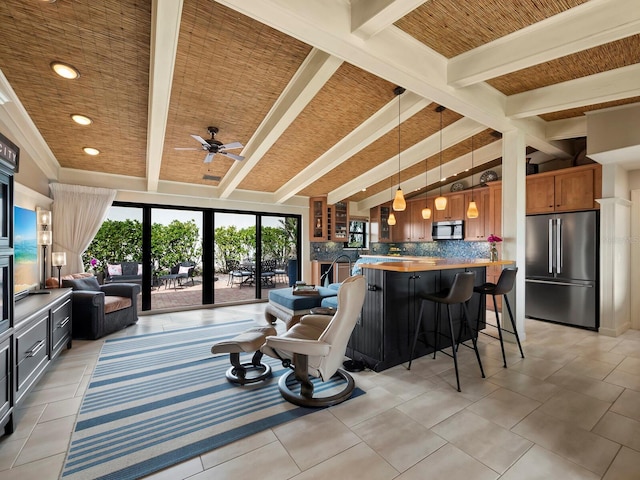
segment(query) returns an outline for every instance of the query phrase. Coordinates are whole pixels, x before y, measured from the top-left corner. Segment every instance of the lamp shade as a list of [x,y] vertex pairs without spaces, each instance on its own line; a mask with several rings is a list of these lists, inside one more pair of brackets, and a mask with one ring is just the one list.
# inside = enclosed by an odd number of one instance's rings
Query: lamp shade
[[387,220],[388,225],[390,225],[392,226],[396,224],[396,219],[394,214],[392,211],[389,216]]
[[51,211],[43,210],[38,210],[37,214],[38,218],[38,225],[43,226],[50,226],[51,224],[52,217],[51,215]]
[[51,245],[52,243],[52,232],[48,230],[39,230],[37,233],[37,244],[40,245]]
[[402,191],[399,187],[396,192],[392,207],[394,211],[404,211],[406,208],[406,202]]
[[437,210],[441,211],[445,209],[447,205],[447,201],[446,197],[440,196],[438,196],[435,200],[434,202],[436,210]]
[[426,207],[422,209],[422,218],[426,220],[426,219],[430,219],[431,217],[432,212],[430,208]]
[[469,204],[467,211],[467,217],[471,219],[476,218],[478,218],[479,214],[479,212],[475,201],[471,201]]
[[66,252],[52,252],[52,265],[55,266],[65,266],[66,264]]

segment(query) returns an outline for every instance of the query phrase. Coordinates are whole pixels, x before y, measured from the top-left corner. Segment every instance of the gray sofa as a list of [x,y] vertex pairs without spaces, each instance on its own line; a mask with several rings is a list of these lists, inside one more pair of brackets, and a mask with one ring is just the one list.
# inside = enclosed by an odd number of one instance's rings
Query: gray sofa
[[78,339],[97,339],[136,323],[138,319],[137,310],[137,298],[141,288],[140,284],[124,283],[116,283],[100,285],[94,276],[78,278],[62,278],[62,287],[72,287],[72,337]]
[[120,265],[122,274],[118,275],[110,275],[108,267],[105,271],[105,276],[104,283],[137,283],[141,284],[143,275],[138,273],[140,270],[138,262],[120,262],[110,265]]

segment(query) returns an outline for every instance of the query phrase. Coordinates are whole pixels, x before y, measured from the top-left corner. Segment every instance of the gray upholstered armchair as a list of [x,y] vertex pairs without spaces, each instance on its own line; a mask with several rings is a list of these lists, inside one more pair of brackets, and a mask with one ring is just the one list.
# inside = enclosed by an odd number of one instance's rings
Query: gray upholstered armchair
[[[338,305],[336,313],[332,316],[322,315],[306,315],[295,325],[280,336],[268,336],[261,350],[265,354],[282,360],[284,366],[291,366],[293,370],[281,376],[279,382],[279,388],[282,395],[288,401],[297,405],[308,407],[330,406],[341,402],[349,398],[354,390],[355,382],[347,372],[339,368],[343,363],[348,341],[361,313],[366,291],[366,280],[361,274],[347,278],[341,285],[338,291]],[[341,377],[341,384],[337,392],[314,397],[314,386],[309,376],[319,378],[325,383],[335,376]],[[294,391],[292,375],[297,383]]]
[[94,276],[79,278],[63,278],[62,287],[72,287],[72,313],[73,325],[72,330],[73,338],[84,339],[96,339],[119,330],[137,322],[138,318],[137,311],[137,297],[141,288],[139,284],[121,283],[115,283],[104,285],[100,285]]

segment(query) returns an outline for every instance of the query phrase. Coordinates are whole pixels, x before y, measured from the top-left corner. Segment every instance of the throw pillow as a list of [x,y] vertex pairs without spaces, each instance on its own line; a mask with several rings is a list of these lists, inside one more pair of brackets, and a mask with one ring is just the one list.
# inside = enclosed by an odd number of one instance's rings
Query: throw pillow
[[137,275],[141,275],[143,274],[142,269],[142,264],[138,264]]
[[191,267],[185,266],[180,266],[178,272],[178,274],[188,274]]
[[120,264],[116,264],[112,265],[113,264],[108,264],[107,267],[109,276],[117,276],[122,275],[122,267]]
[[79,278],[73,279],[62,279],[62,287],[70,287],[74,290],[100,291],[100,286],[98,280],[94,275],[90,277]]

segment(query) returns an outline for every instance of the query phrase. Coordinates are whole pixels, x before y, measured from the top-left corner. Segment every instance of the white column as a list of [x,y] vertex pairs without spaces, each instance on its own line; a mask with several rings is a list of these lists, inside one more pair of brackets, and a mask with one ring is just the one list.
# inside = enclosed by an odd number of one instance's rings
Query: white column
[[631,272],[631,203],[627,198],[629,194],[627,172],[621,167],[614,164],[604,164],[603,169],[603,183],[602,188],[603,198],[598,200],[600,207],[600,323],[599,333],[608,336],[617,336],[630,328],[631,322],[630,308],[632,294],[630,290]]
[[[509,295],[509,300],[514,311],[516,324],[521,340],[526,338],[524,327],[525,282],[526,194],[526,141],[523,132],[516,130],[503,133],[502,144],[503,148],[502,163],[502,210],[503,258],[515,260],[518,271],[515,287]],[[508,334],[505,338],[511,341],[515,341],[515,337]],[[502,314],[507,314],[506,307]]]

